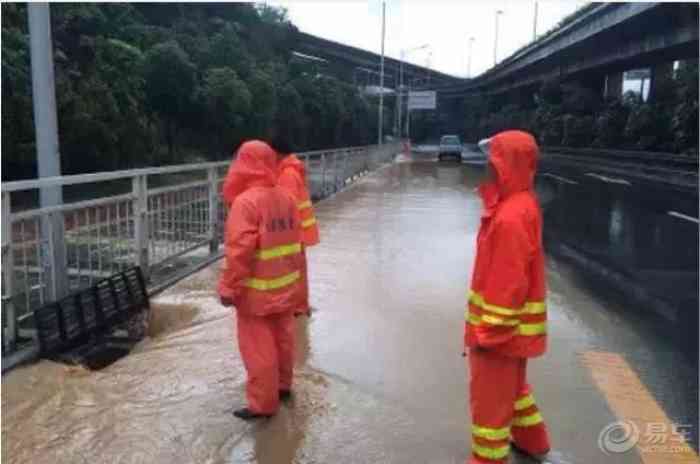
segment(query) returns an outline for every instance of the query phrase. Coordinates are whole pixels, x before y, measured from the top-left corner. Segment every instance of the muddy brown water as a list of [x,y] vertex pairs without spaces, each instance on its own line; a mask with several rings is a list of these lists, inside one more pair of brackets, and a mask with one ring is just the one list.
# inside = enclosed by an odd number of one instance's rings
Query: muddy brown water
[[[450,163],[401,163],[388,166],[316,206],[323,242],[309,252],[313,317],[297,319],[297,357],[293,400],[273,419],[248,424],[235,419],[230,412],[244,403],[245,372],[236,346],[236,326],[229,310],[218,305],[215,289],[219,265],[210,266],[154,299],[150,334],[130,355],[97,373],[44,361],[10,371],[2,380],[2,463],[461,463],[468,457],[470,437],[466,375],[462,355],[463,313],[480,205],[473,191],[480,175],[477,169]],[[685,367],[668,344],[648,338],[642,329],[626,327],[622,313],[613,311],[565,265],[550,261],[550,349],[547,355],[531,364],[531,380],[557,450],[552,463],[639,463],[636,453],[604,456],[595,444],[600,430],[616,419],[578,359],[580,353],[590,350],[619,351],[651,372],[661,363],[677,374]],[[671,399],[664,404],[672,418],[680,418],[688,400],[674,385],[678,377],[656,371],[654,391],[662,391]]]

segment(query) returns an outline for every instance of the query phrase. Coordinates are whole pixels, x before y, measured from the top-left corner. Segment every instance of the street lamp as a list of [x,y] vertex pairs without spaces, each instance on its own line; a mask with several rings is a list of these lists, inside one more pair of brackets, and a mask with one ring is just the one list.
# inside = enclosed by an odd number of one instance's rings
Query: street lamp
[[534,8],[533,30],[533,41],[535,41],[537,37],[537,32],[538,12],[538,3],[539,2],[535,1]]
[[470,37],[468,43],[468,50],[467,71],[467,77],[471,77],[471,69],[472,51],[473,43],[476,39],[474,37]]
[[381,145],[383,141],[383,102],[384,80],[385,48],[385,9],[386,5],[384,1],[382,3],[382,16],[381,39],[381,50],[380,73],[380,93],[379,97],[378,120],[378,144]]
[[402,110],[404,83],[404,63],[406,55],[409,53],[425,49],[431,46],[428,44],[424,44],[422,45],[408,49],[402,49],[401,52],[400,68],[399,73],[399,91],[397,97],[398,108],[399,132],[400,138],[403,134],[402,130],[403,128]]
[[499,16],[503,14],[503,10],[497,10],[495,14],[495,30],[494,51],[494,67],[497,63],[497,50],[498,45],[499,23]]

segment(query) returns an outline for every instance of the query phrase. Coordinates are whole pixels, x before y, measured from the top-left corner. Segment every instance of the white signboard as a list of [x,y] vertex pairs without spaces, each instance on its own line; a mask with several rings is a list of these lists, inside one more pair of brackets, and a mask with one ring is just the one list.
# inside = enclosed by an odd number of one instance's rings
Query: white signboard
[[436,109],[436,91],[410,91],[408,97],[408,109],[410,110],[423,109],[428,110],[432,109]]

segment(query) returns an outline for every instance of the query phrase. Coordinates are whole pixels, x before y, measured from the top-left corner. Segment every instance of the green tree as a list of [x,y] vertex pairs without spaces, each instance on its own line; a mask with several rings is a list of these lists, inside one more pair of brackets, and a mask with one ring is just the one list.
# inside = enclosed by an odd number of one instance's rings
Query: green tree
[[241,80],[233,69],[226,67],[209,69],[204,77],[203,94],[206,100],[211,125],[215,128],[218,140],[217,150],[225,151],[238,144],[246,135],[242,129],[245,118],[251,108],[252,96],[246,84]]
[[160,116],[164,120],[169,157],[174,161],[175,149],[175,136],[178,125],[187,123],[182,119],[192,101],[192,96],[195,89],[195,68],[188,55],[174,41],[154,46],[146,55],[143,73],[145,84],[145,94],[150,110]]

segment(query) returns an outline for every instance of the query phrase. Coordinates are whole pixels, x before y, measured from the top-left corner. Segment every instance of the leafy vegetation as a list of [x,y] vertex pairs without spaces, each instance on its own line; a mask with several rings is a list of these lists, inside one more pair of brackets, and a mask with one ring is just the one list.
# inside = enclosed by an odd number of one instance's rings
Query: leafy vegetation
[[[285,11],[267,6],[241,3],[53,3],[51,9],[62,172],[68,174],[203,160],[226,159],[244,139],[266,136],[271,130],[285,131],[298,151],[372,143],[376,136],[376,102],[365,99],[351,86],[324,74],[312,64],[299,60],[292,54],[296,29],[287,19]],[[31,78],[26,3],[2,4],[2,147],[3,181],[36,176],[34,131],[32,115]]]

